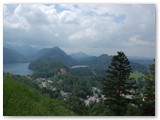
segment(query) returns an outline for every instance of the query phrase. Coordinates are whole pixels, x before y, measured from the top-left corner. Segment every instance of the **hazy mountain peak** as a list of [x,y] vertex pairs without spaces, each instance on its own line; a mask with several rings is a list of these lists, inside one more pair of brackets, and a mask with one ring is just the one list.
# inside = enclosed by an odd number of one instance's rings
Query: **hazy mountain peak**
[[73,53],[72,52],[71,57],[74,58],[78,59],[79,58],[85,58],[90,56],[85,53],[80,51],[81,52]]
[[52,47],[52,49],[61,50],[61,48],[57,46],[53,46],[55,47]]
[[60,47],[56,46],[52,48],[51,47],[51,51],[50,49],[46,54],[66,54]]
[[98,57],[108,57],[108,54],[102,54]]
[[15,50],[3,47],[3,62],[4,64],[13,63],[26,62],[27,62],[27,61],[26,57],[17,51]]

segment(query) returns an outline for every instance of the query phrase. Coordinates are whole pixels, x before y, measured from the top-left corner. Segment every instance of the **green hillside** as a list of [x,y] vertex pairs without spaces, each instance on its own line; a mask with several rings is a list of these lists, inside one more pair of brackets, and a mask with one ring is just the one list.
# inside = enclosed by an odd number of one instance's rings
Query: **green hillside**
[[12,75],[6,74],[4,75],[3,90],[3,115],[6,116],[51,116],[49,115],[58,116],[64,116],[73,115],[75,114],[71,111],[70,111],[64,107],[63,106],[64,103],[61,101],[56,99],[52,99],[47,95],[41,95],[36,89],[32,88],[27,85],[24,84],[24,82],[19,82],[19,80],[16,80]]
[[28,61],[26,57],[18,52],[14,50],[7,48],[3,48],[3,63],[5,64],[16,63],[20,63],[27,62]]

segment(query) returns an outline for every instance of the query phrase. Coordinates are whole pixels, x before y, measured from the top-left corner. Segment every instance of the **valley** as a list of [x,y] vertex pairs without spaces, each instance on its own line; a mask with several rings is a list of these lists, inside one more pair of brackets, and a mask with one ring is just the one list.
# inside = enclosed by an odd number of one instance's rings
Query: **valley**
[[[93,56],[85,55],[81,53],[79,57],[74,54],[70,55],[66,54],[61,48],[57,47],[51,48],[46,48],[38,52],[34,55],[33,59],[27,58],[30,63],[26,64],[29,66],[26,68],[34,72],[31,74],[21,74],[8,71],[4,71],[4,75],[5,79],[9,75],[19,83],[32,88],[39,92],[43,95],[47,94],[50,99],[57,99],[58,101],[62,101],[62,104],[68,103],[64,107],[69,110],[71,110],[74,114],[83,115],[105,115],[106,113],[101,114],[93,108],[97,106],[99,110],[100,105],[103,112],[103,102],[105,99],[103,92],[103,83],[105,78],[105,74],[108,67],[111,63],[113,56],[108,56],[107,54],[103,54],[97,57]],[[149,70],[146,66],[151,64],[151,62],[144,62],[145,60],[142,61],[146,65],[140,63],[134,60],[130,62],[133,71],[134,72],[130,74],[130,78],[135,80],[136,86],[137,84],[138,89],[143,89],[145,83],[144,79],[145,73]],[[96,111],[98,113],[93,114],[90,110]],[[78,110],[79,107],[83,107],[82,111]],[[4,64],[4,69],[7,64]],[[5,58],[3,62],[5,63]],[[16,61],[19,62],[21,61]]]

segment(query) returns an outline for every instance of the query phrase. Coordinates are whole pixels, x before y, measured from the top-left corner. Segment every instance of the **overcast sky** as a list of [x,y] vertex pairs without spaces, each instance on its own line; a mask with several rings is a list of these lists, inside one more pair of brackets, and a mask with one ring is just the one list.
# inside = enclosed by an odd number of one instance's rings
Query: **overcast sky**
[[123,4],[5,4],[3,7],[3,29],[4,45],[17,46],[30,46],[40,50],[42,48],[58,46],[64,50],[68,53],[72,53],[82,51],[88,54],[99,55],[103,53],[111,55],[116,54],[117,51],[124,51],[127,55],[131,56],[155,57],[156,35],[156,10],[155,5],[145,5],[131,4],[127,5]]

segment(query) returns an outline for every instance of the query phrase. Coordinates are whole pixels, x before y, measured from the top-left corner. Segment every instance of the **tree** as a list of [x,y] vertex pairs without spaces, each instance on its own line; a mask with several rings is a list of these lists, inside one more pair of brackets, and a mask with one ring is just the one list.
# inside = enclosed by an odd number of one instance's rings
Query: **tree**
[[144,79],[145,80],[143,92],[143,98],[142,107],[141,106],[142,113],[140,114],[145,115],[154,116],[155,114],[155,64],[151,64],[153,65],[150,65],[150,67],[149,71],[145,74]]
[[132,97],[134,94],[136,87],[134,86],[135,84],[133,80],[129,77],[132,70],[128,59],[124,53],[122,52],[118,52],[117,51],[118,55],[113,56],[111,64],[108,68],[106,72],[106,77],[104,81],[103,82],[103,93],[105,97],[105,101],[104,101],[106,108],[106,109],[110,109],[112,113],[112,115],[125,115],[128,103],[132,103]]
[[74,111],[74,113],[81,116],[81,115],[85,116],[83,115],[88,115],[88,110],[87,106],[86,106],[84,101],[77,97],[73,95],[70,95],[66,98],[65,103],[66,108],[72,111]]

